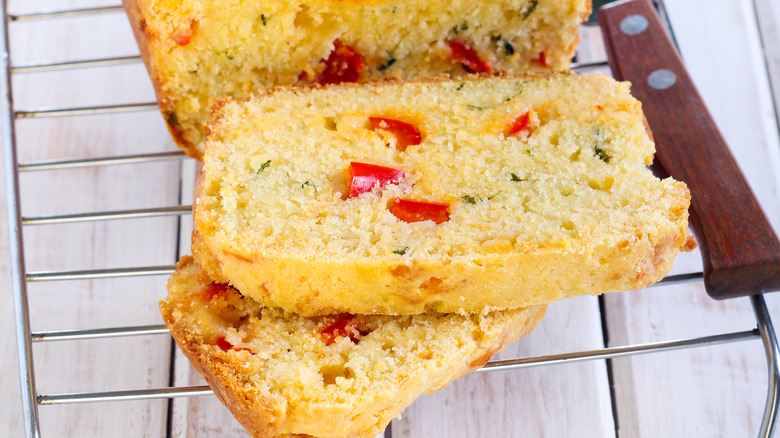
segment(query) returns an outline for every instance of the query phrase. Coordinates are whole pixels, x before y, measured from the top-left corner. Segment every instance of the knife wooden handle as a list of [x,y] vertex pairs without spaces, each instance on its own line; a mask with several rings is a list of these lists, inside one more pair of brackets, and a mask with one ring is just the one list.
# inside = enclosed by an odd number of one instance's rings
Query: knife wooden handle
[[691,224],[703,257],[705,287],[709,295],[718,299],[757,294],[780,289],[780,243],[685,69],[675,47],[665,32],[655,10],[648,0],[630,0],[613,3],[600,9],[599,20],[608,54],[609,64],[615,78],[632,82],[632,93],[642,102],[645,115],[653,132],[657,148],[656,159],[668,174],[687,183],[692,193]]

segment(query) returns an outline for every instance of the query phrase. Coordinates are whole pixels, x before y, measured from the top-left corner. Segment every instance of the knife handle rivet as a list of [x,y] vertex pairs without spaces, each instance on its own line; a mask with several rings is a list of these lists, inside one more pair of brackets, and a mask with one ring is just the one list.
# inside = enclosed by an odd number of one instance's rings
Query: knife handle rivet
[[670,87],[675,84],[677,79],[675,73],[670,70],[664,69],[660,69],[652,72],[648,77],[648,84],[654,89],[658,90],[662,90]]
[[645,31],[648,27],[648,20],[644,16],[635,14],[625,17],[621,22],[619,27],[624,34],[631,35],[636,35],[641,33]]

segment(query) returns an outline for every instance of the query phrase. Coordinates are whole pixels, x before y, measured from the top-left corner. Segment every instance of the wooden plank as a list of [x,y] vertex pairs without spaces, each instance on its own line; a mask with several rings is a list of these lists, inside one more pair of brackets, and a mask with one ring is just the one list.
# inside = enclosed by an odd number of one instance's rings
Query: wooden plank
[[[769,0],[754,0],[763,49],[764,57],[766,62],[776,110],[780,101],[780,5],[777,1]],[[776,113],[777,120],[780,124],[780,114]]]
[[[753,436],[757,433],[766,395],[766,367],[761,342],[744,343],[613,360],[616,408],[620,436],[635,437],[678,436]],[[780,162],[778,155],[780,147],[751,1],[712,1],[676,0],[665,3],[684,59],[692,77],[776,230],[780,220],[780,203],[778,197]],[[605,296],[608,333],[611,345],[698,336],[750,329],[756,325],[749,301],[743,298],[724,301],[714,301],[708,298],[701,284],[694,284],[654,288],[636,293]],[[679,257],[673,272],[693,272],[702,269],[696,253]],[[780,303],[775,296],[767,296],[772,314],[779,315]]]
[[[177,218],[161,218],[27,227],[24,234],[28,270],[88,269],[173,264],[177,239]],[[169,385],[171,342],[164,336],[143,336],[130,338],[42,343],[34,345],[35,373],[40,394],[151,388]],[[179,163],[172,162],[28,173],[21,175],[23,215],[58,214],[177,205],[178,199]],[[30,313],[33,330],[78,329],[162,323],[155,302],[163,295],[165,277],[30,283]],[[23,161],[70,157],[103,156],[136,153],[152,144],[155,150],[174,149],[158,113],[146,113],[31,120],[17,122],[20,157]],[[18,109],[116,103],[139,98],[152,101],[151,85],[141,66],[130,66],[68,72],[27,74],[14,76],[14,98]],[[18,64],[88,58],[113,53],[132,42],[129,27],[121,13],[99,18],[42,20],[11,25],[12,59]],[[42,436],[140,436],[157,437],[165,435],[167,424],[167,400],[100,403],[40,407]],[[36,10],[60,10],[83,5],[84,1],[36,1]],[[22,436],[21,417],[9,420],[11,436]],[[15,365],[4,363],[3,375],[17,376]],[[2,399],[4,417],[7,405],[19,406],[19,401]],[[7,410],[18,415],[17,407]]]

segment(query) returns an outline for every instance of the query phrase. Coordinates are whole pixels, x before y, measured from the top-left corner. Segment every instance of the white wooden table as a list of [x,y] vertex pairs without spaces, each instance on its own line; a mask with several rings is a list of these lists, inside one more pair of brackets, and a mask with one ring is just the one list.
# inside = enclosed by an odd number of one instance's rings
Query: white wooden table
[[[431,395],[423,396],[392,424],[392,437],[662,437],[747,437],[757,435],[766,395],[766,364],[760,340],[617,359],[519,370],[472,374]],[[780,136],[775,105],[780,105],[780,4],[775,0],[667,0],[666,7],[686,65],[776,230],[780,229]],[[553,304],[536,330],[501,354],[501,358],[539,355],[748,330],[756,325],[748,299],[718,302],[708,299],[700,282],[606,296],[601,303],[591,296]],[[199,385],[203,383],[164,334],[108,339],[35,343],[33,350],[38,393],[48,394]],[[22,212],[24,217],[189,205],[195,164],[187,159],[21,173]],[[26,226],[24,232],[28,272],[170,265],[188,249],[190,215]],[[39,407],[43,437],[206,437],[247,435],[213,396],[191,398],[75,404]],[[29,282],[32,331],[80,329],[161,324],[156,302],[165,294],[165,276]],[[141,112],[18,120],[16,125],[20,162],[176,151],[158,112]],[[138,54],[127,21],[121,12],[84,16],[11,22],[11,58],[15,66]],[[153,102],[153,92],[142,64],[135,62],[97,68],[13,74],[15,110]],[[23,436],[7,237],[0,234],[0,355],[0,436]],[[118,5],[117,0],[8,0],[11,14]],[[596,28],[584,28],[582,59],[602,57]],[[674,273],[701,271],[697,252],[679,257]],[[780,322],[780,294],[767,296],[772,316]]]

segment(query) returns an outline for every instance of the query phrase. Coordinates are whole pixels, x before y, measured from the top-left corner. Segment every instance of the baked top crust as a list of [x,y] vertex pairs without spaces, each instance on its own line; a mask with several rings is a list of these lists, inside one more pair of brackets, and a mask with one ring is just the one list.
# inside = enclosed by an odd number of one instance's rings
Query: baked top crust
[[162,315],[178,345],[241,424],[255,437],[299,437],[346,438],[356,436],[373,437],[421,394],[443,388],[452,380],[480,367],[494,354],[533,329],[544,313],[545,306],[470,316],[438,314],[407,316],[351,316],[347,315],[306,318],[277,309],[266,308],[226,286],[214,283],[204,275],[190,257],[183,257],[168,284],[169,297],[159,303]]
[[[661,279],[685,244],[690,195],[684,183],[655,177],[646,167],[652,161],[654,146],[646,131],[640,103],[629,95],[628,85],[603,76],[566,74],[532,77],[503,74],[451,80],[442,78],[309,87],[285,87],[269,90],[246,102],[222,101],[210,123],[206,153],[194,204],[193,253],[200,266],[216,281],[229,283],[263,304],[306,315],[341,313],[376,314],[413,314],[427,311],[471,313],[548,303],[566,297],[641,288]],[[350,196],[355,163],[375,165],[401,172],[391,181],[378,182],[364,193]],[[396,213],[399,200],[444,205],[446,218],[413,222]],[[402,146],[396,121],[419,131],[419,143]]]

